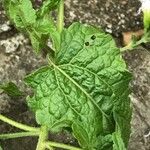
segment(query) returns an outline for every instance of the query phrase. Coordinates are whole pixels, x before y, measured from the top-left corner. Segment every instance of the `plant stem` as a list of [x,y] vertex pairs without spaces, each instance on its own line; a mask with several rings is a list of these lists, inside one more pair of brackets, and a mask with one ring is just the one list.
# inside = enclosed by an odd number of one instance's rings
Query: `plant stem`
[[64,144],[54,142],[48,141],[50,142],[46,142],[45,144],[48,149],[50,147],[48,146],[60,148],[68,150],[81,150],[83,149],[72,146]]
[[60,0],[59,6],[58,7],[58,11],[57,24],[57,28],[60,34],[61,34],[62,30],[63,30],[64,22],[64,0]]
[[48,130],[46,126],[41,126],[41,129],[39,137],[37,146],[36,150],[45,150],[45,147],[46,149],[44,142],[45,144],[45,142],[48,138]]
[[38,136],[39,134],[39,132],[21,132],[17,133],[13,133],[5,134],[0,134],[0,139],[6,140],[4,139],[10,139],[22,137],[33,136]]
[[146,34],[139,40],[134,43],[131,41],[127,46],[120,48],[120,51],[123,52],[128,50],[129,51],[134,49],[143,43],[145,43],[149,42],[149,34],[144,33]]
[[132,45],[134,44],[130,43],[126,46],[119,49],[121,50],[119,51],[123,52],[128,50],[129,51],[134,49],[138,46],[143,43],[143,40],[140,40],[136,42],[136,44]]
[[39,132],[39,128],[31,127],[27,125],[25,125],[21,123],[19,123],[8,118],[0,114],[0,120],[13,126],[20,129],[27,131],[35,132]]

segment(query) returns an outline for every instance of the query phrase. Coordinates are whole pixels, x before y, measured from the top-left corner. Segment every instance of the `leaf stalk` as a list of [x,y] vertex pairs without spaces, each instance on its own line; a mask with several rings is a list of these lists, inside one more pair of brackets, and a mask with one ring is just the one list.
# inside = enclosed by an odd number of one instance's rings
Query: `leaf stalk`
[[19,123],[15,121],[13,121],[13,120],[6,117],[0,114],[0,120],[15,127],[19,129],[21,129],[25,131],[35,132],[39,132],[40,131],[39,128],[33,127],[27,125],[21,124],[23,123]]
[[57,23],[57,28],[60,34],[61,34],[62,31],[64,26],[64,0],[60,0],[59,7],[58,5],[58,10]]
[[60,143],[52,142],[50,141],[45,143],[47,149],[48,147],[49,149],[49,146],[53,147],[60,148],[68,150],[81,150],[83,149],[72,146]]
[[39,132],[17,132],[19,133],[14,133],[4,134],[0,134],[0,139],[4,140],[9,139],[19,138],[22,137],[35,136],[39,136]]
[[[41,126],[41,129],[39,137],[38,142],[36,149],[37,150],[45,150],[45,148],[46,148],[44,144],[45,142],[48,138],[48,130],[46,126]],[[52,148],[50,149],[52,150]]]

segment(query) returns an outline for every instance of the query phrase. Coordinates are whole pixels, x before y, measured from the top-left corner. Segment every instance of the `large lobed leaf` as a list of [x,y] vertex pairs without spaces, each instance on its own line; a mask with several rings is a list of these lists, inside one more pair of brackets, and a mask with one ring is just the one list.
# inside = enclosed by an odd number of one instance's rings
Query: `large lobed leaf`
[[130,132],[131,108],[130,110],[129,90],[128,86],[131,79],[130,73],[126,70],[126,66],[121,56],[120,52],[112,38],[108,35],[91,26],[83,25],[79,23],[75,23],[62,32],[60,49],[56,51],[55,57],[54,61],[49,59],[50,65],[42,68],[29,75],[25,79],[26,83],[32,87],[35,91],[35,95],[32,97],[28,97],[28,105],[36,114],[36,119],[39,124],[48,126],[50,131],[58,131],[65,127],[71,127],[74,135],[83,149],[90,150],[107,150],[111,149],[118,150],[122,150],[126,149],[129,138]]

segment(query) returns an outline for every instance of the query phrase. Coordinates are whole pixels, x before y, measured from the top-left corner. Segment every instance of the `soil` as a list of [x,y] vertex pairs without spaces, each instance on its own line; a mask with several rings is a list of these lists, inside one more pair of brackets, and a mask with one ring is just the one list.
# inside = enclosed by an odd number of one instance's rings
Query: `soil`
[[[46,63],[42,56],[36,56],[34,53],[33,54],[29,39],[15,29],[15,28],[8,20],[0,2],[0,82],[5,82],[12,81],[20,87],[22,91],[25,91],[25,96],[14,99],[9,97],[3,93],[0,93],[0,112],[9,117],[21,122],[35,126],[36,124],[32,112],[28,110],[25,98],[31,91],[24,85],[23,80],[24,76],[37,68],[38,68]],[[117,43],[120,45],[120,41],[122,40],[122,32],[131,31],[136,31],[143,28],[142,19],[142,15],[137,13],[141,3],[137,0],[88,0],[66,0],[65,3],[66,7],[65,16],[65,22],[67,27],[70,23],[74,21],[78,21],[95,25],[100,27],[110,34],[115,38]],[[150,81],[150,53],[148,45],[146,48],[140,47],[132,51],[129,51],[123,54],[130,71],[131,71],[133,75],[133,79],[131,83],[131,88],[132,92],[130,96],[131,98],[133,108],[132,125],[132,132],[129,145],[129,150],[150,150]],[[20,139],[1,141],[1,145],[3,146],[4,150],[35,150],[35,147],[37,140],[36,138],[20,138]],[[60,141],[66,143],[77,143],[66,133],[60,133],[62,134],[55,135],[51,134],[49,138],[55,141]],[[0,122],[0,133],[4,133],[9,132],[16,131],[16,129],[4,123]]]

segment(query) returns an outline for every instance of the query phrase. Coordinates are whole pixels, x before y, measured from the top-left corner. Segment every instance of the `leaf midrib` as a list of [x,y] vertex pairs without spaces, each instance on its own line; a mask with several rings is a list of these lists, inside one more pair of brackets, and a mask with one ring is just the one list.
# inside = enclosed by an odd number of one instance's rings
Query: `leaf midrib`
[[110,88],[113,93],[115,94],[111,86],[112,85],[110,85],[105,81],[102,79],[95,73],[86,68],[84,68],[74,65],[70,64],[67,64],[63,65],[58,65],[60,66],[64,67],[62,66],[66,67],[64,66],[69,66],[76,67],[76,68],[84,70],[94,75],[95,76],[106,85]]
[[95,106],[105,117],[109,119],[109,118],[106,113],[102,110],[94,100],[81,86],[75,81],[64,71],[56,65],[50,60],[50,57],[49,59],[50,63],[52,64],[54,68],[58,70],[60,72],[67,78],[77,87],[88,97]]
[[[57,74],[55,68],[54,68],[54,73],[55,73],[56,81],[57,81],[57,85],[58,85],[58,87],[61,91],[65,97],[67,96],[68,97],[68,95],[65,94],[61,87],[60,87],[59,80],[58,80]],[[78,111],[74,109],[72,106],[71,103],[69,103],[69,101],[68,101],[70,107],[76,114],[81,117],[81,115],[78,113]],[[69,96],[70,97],[70,96]],[[67,98],[66,99],[67,99]]]

